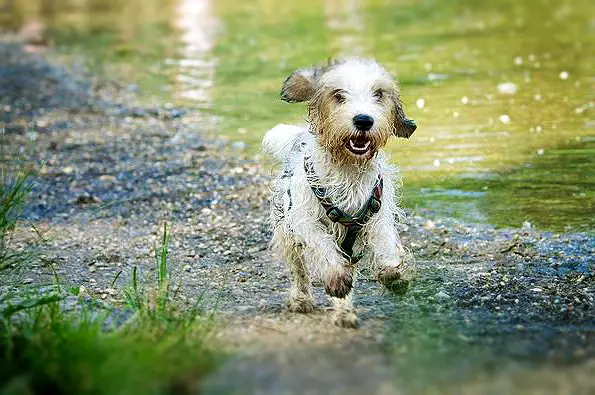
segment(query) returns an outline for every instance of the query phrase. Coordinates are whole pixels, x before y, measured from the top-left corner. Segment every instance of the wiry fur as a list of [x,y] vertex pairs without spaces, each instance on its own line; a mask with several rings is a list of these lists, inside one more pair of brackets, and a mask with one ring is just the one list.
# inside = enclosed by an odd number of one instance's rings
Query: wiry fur
[[[346,233],[345,226],[330,221],[319,201],[313,193],[304,168],[304,158],[311,158],[316,175],[333,204],[348,213],[355,214],[368,201],[379,173],[384,179],[384,189],[380,211],[372,216],[359,233],[354,246],[354,256],[364,254],[358,265],[365,265],[375,271],[381,281],[388,285],[399,280],[403,267],[403,250],[396,229],[396,220],[403,215],[396,203],[396,190],[399,180],[395,170],[387,161],[382,150],[391,135],[409,137],[415,128],[404,115],[396,82],[383,67],[373,60],[352,58],[309,69],[295,71],[285,82],[281,94],[282,99],[291,102],[307,101],[309,113],[307,126],[279,125],[268,131],[263,140],[263,148],[282,163],[282,169],[274,184],[270,219],[273,230],[272,246],[274,250],[288,265],[292,278],[289,307],[293,311],[306,313],[312,311],[314,306],[310,289],[312,277],[321,277],[335,308],[334,319],[339,326],[356,327],[357,321],[352,302],[352,289],[356,274],[355,267],[341,254],[340,245]],[[363,134],[370,147],[364,154],[357,154],[347,148],[348,141]],[[373,118],[374,124],[370,130],[363,132],[354,126],[354,116],[358,114],[367,114]]]

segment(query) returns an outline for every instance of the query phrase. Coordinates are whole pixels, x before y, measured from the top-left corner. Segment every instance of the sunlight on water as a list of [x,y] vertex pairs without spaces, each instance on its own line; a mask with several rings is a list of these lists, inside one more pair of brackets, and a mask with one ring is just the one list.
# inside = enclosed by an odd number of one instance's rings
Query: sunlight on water
[[214,43],[217,21],[212,15],[210,0],[181,0],[176,8],[177,14],[174,25],[183,32],[179,38],[183,45],[181,49],[181,59],[167,59],[166,63],[170,65],[177,65],[181,70],[176,76],[176,83],[173,93],[181,98],[196,101],[206,106],[210,104],[211,96],[208,92],[212,89],[215,70],[215,62],[211,55]]
[[256,152],[263,133],[278,122],[303,122],[305,106],[282,103],[277,96],[282,82],[292,70],[325,61],[328,57],[353,54],[376,57],[400,79],[406,113],[418,122],[419,128],[410,140],[393,140],[387,149],[404,174],[404,205],[470,221],[517,227],[527,222],[538,228],[592,230],[595,216],[595,121],[593,117],[595,98],[595,4],[589,0],[574,0],[561,3],[548,0],[500,0],[489,3],[465,0],[459,2],[390,0],[303,0],[299,2],[217,0],[158,0],[125,2],[92,0],[81,2],[62,0],[46,1],[0,0],[0,21],[4,30],[53,46],[68,57],[85,57],[93,68],[110,76],[114,71],[136,84],[148,102],[185,104],[221,121],[217,126],[218,135],[245,144],[250,152]]

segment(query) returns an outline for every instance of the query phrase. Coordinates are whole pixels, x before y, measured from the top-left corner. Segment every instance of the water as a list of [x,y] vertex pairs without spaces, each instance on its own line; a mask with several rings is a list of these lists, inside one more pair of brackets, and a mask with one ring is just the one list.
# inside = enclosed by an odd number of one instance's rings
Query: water
[[592,230],[595,223],[595,32],[595,3],[589,0],[558,2],[551,0],[498,0],[490,3],[462,0],[456,2],[368,0],[302,0],[298,2],[214,0],[137,0],[126,2],[111,0],[0,0],[0,22],[2,29],[28,38],[34,51],[48,44],[70,61],[81,60],[105,78],[131,81],[130,89],[139,90],[146,102],[163,104],[167,102],[199,109],[205,120],[205,127],[222,137],[245,142],[250,152],[256,153],[263,132],[278,122],[300,122],[305,115],[305,106],[284,104],[277,97],[282,81],[294,69],[344,54],[373,55],[401,80],[404,104],[409,116],[417,120],[419,129],[409,141],[393,140],[388,148],[404,173],[404,205],[468,221],[515,227],[529,224],[542,230]]

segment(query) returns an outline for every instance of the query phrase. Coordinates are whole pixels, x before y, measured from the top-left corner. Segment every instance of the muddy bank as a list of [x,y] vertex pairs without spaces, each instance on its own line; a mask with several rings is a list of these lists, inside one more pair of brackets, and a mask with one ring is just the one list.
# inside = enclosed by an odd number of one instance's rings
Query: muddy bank
[[[2,136],[2,164],[33,167],[35,186],[25,214],[26,220],[16,234],[20,247],[38,249],[43,255],[42,262],[11,281],[16,284],[51,280],[50,264],[69,286],[82,287],[83,293],[116,306],[122,302],[121,289],[129,283],[132,267],[139,266],[142,278],[153,276],[155,253],[164,220],[172,227],[170,263],[174,281],[180,282],[182,302],[206,292],[207,309],[216,306],[223,327],[221,335],[239,354],[205,384],[205,393],[303,393],[306,387],[313,393],[484,393],[491,386],[507,393],[588,393],[593,387],[595,348],[595,239],[592,234],[554,234],[528,229],[496,229],[435,217],[432,212],[411,212],[401,230],[404,242],[416,257],[416,278],[407,296],[389,296],[364,272],[356,291],[356,304],[363,322],[362,329],[351,331],[333,327],[324,309],[328,305],[320,288],[315,291],[321,309],[309,317],[284,311],[289,279],[281,263],[273,260],[267,249],[268,187],[272,174],[262,162],[222,141],[207,138],[203,129],[210,120],[199,112],[181,108],[146,109],[135,103],[129,92],[95,89],[96,84],[68,82],[86,79],[71,71],[60,78],[54,94],[65,100],[37,98],[25,84],[22,92],[4,96],[2,104],[12,115],[1,118],[13,126],[26,121],[27,129],[6,128]],[[0,57],[0,75],[34,72],[37,83],[57,81],[54,68],[40,56],[27,54],[10,45],[10,57]],[[13,66],[30,62],[36,66],[20,68]],[[566,386],[552,387],[551,380]]]

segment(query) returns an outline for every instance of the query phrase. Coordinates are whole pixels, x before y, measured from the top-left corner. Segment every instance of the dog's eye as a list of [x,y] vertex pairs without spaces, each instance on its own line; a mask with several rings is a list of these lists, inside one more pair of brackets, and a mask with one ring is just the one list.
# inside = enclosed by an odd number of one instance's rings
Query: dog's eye
[[337,102],[337,103],[341,104],[345,103],[346,99],[345,93],[342,91],[337,91],[333,92],[333,97]]
[[376,89],[373,95],[378,101],[382,100],[384,93],[381,89]]

